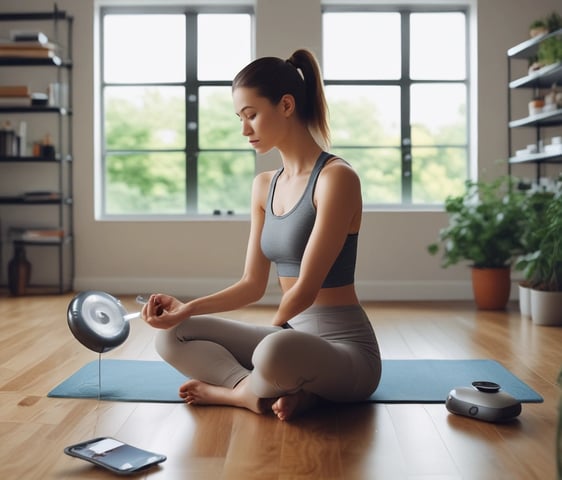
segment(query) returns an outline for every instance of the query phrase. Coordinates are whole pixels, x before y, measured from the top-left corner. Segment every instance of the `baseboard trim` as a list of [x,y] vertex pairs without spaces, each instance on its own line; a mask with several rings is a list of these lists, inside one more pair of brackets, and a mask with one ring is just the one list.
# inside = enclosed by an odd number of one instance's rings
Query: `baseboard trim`
[[[155,278],[77,277],[75,281],[75,291],[94,290],[101,290],[117,295],[129,295],[144,294],[152,292],[164,292],[184,299],[202,296],[218,291],[234,283],[237,279],[215,278]],[[470,280],[462,281],[356,281],[356,290],[361,301],[439,301],[472,300],[472,290]],[[268,286],[265,296],[257,303],[268,305],[278,303],[281,297],[281,293],[277,283],[273,282]],[[511,299],[517,299],[518,295],[517,282],[514,280],[511,291]]]

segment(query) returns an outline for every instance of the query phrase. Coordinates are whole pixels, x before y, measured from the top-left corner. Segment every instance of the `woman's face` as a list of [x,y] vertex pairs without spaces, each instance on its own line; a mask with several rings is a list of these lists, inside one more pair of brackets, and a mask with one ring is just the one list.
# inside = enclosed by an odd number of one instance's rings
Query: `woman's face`
[[285,127],[288,116],[282,100],[278,105],[274,105],[266,98],[258,95],[255,88],[238,87],[233,92],[233,101],[236,114],[238,115],[242,124],[242,134],[247,137],[252,147],[259,153],[264,153],[279,145],[283,137],[286,127]]

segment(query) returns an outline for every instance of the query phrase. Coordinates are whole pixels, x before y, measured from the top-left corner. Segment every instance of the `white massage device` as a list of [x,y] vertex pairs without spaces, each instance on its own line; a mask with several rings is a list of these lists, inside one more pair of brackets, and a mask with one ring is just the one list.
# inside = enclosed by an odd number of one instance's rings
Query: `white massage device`
[[[98,291],[85,291],[76,295],[70,303],[67,310],[67,320],[71,331],[77,340],[89,349],[99,353],[107,352],[120,345],[127,339],[130,331],[129,321],[140,317],[140,312],[129,314],[118,299],[104,292]],[[139,304],[145,304],[146,300],[141,296],[136,299]]]
[[480,381],[472,382],[472,387],[461,387],[451,390],[446,400],[446,408],[451,412],[456,414],[490,422],[498,422],[510,420],[518,416],[522,410],[521,403],[506,392],[502,391],[500,385],[492,382]]
[[[128,313],[119,300],[111,295],[101,291],[85,291],[76,295],[69,304],[67,311],[67,319],[70,330],[78,341],[89,349],[99,353],[98,362],[98,400],[101,399],[101,354],[107,352],[120,345],[127,339],[130,331],[129,321],[140,317],[140,312]],[[146,304],[146,299],[139,295],[136,299],[137,303]]]

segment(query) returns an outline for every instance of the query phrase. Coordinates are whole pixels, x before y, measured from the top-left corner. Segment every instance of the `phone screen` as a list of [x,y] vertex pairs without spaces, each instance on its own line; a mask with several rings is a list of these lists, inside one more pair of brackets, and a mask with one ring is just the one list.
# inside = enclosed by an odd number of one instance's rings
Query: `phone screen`
[[166,456],[137,448],[112,438],[101,438],[67,448],[69,454],[73,455],[120,472],[131,472],[136,471],[166,460]]

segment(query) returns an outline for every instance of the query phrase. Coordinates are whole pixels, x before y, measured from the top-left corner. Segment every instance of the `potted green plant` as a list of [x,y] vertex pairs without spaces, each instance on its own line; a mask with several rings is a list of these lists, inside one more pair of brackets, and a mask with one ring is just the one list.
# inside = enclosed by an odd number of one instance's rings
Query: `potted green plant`
[[490,182],[467,180],[465,184],[465,190],[461,195],[448,197],[445,202],[445,211],[448,216],[448,225],[440,230],[437,242],[428,245],[428,252],[434,255],[442,251],[442,267],[447,267],[463,261],[469,262],[471,267],[474,299],[479,309],[492,310],[504,309],[509,299],[511,284],[511,264],[514,257],[522,249],[521,238],[522,229],[521,204],[524,194],[513,187],[514,180],[509,177],[502,177]]
[[548,33],[548,28],[544,19],[537,19],[532,22],[529,27],[529,34],[531,38]]
[[[554,35],[546,39],[539,45],[537,53],[538,59],[539,62],[544,65],[548,65],[553,64],[562,60],[562,35]],[[557,12],[553,12],[544,19],[544,23],[547,33],[552,33],[562,28],[562,17]]]
[[[555,190],[554,186],[531,184],[521,182],[517,188],[525,194],[521,203],[521,217],[524,219],[521,237],[521,258],[527,255],[532,254],[538,250],[542,238],[541,234],[541,230],[545,223],[545,216],[547,208],[555,194]],[[519,304],[522,317],[531,317],[531,303],[530,299],[531,291],[531,279],[522,262],[518,261],[514,264],[515,270],[524,270],[524,277],[519,283]]]
[[534,323],[541,325],[562,325],[562,192],[557,191],[545,210],[543,225],[537,229],[536,235],[540,239],[537,250],[521,256],[516,264],[516,268],[523,270],[526,278],[530,282],[531,292],[531,315]]

